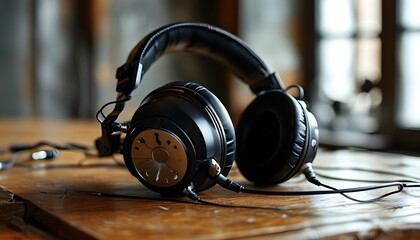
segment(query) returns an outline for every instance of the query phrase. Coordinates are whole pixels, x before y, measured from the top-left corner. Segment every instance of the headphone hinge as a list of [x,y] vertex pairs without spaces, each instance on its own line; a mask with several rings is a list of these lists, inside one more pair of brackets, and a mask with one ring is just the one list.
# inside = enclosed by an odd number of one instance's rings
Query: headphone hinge
[[278,74],[274,72],[274,73],[269,74],[268,76],[261,80],[257,81],[257,82],[250,85],[251,91],[257,95],[258,95],[263,92],[268,90],[275,89],[284,89],[284,87],[282,83],[279,79]]
[[[139,85],[141,79],[142,71],[142,64],[138,62],[130,63],[132,62],[128,63],[125,63],[117,69],[115,78],[118,80],[116,90],[118,92],[123,92],[126,96],[130,96],[131,92]],[[135,81],[132,80],[135,79]],[[135,75],[133,74],[136,73]]]
[[100,156],[107,156],[111,155],[119,150],[121,143],[121,134],[118,132],[122,132],[126,133],[128,129],[128,126],[123,124],[114,122],[105,121],[101,124],[102,136],[96,144]]
[[126,96],[131,95],[126,93],[131,93],[132,89],[132,85],[130,81],[131,69],[131,67],[129,63],[124,63],[121,67],[117,68],[117,71],[114,77],[118,79],[116,91],[119,92],[123,92]]

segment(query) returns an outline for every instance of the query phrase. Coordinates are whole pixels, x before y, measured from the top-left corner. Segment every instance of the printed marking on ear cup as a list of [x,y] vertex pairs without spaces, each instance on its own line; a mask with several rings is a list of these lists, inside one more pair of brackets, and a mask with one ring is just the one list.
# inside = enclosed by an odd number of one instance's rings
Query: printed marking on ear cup
[[150,184],[160,187],[169,187],[178,183],[185,175],[188,164],[187,154],[184,145],[176,135],[170,132],[159,129],[147,129],[137,134],[136,139],[132,144],[131,154],[132,160],[139,176]]
[[159,138],[159,133],[155,132],[154,134],[156,143],[159,145],[162,145],[162,143]]

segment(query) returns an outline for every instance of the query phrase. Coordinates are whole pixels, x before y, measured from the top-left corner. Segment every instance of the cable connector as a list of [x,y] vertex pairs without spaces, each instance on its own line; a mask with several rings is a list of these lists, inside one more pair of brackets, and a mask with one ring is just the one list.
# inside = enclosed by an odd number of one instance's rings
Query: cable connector
[[208,172],[210,179],[214,180],[218,184],[224,188],[225,188],[232,191],[239,192],[237,193],[242,192],[242,191],[244,187],[239,184],[235,182],[230,180],[223,175],[221,173],[221,168],[220,166],[214,158],[212,158],[207,161],[208,165]]
[[197,202],[201,202],[201,198],[192,190],[193,187],[191,186],[189,186],[185,188],[183,192],[186,196],[192,200]]
[[317,178],[312,166],[312,163],[309,162],[309,163],[304,164],[301,171],[305,176],[308,181],[318,186],[321,186],[321,183]]

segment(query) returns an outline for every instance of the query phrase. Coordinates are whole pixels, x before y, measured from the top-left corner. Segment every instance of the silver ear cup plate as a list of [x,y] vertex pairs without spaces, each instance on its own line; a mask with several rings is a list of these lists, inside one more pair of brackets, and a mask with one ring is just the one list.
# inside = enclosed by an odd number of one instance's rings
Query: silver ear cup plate
[[175,185],[181,181],[186,174],[188,163],[187,153],[183,143],[177,136],[167,131],[156,129],[148,129],[139,133],[134,139],[131,150],[131,157],[137,172],[145,181],[152,185],[159,187],[170,187]]

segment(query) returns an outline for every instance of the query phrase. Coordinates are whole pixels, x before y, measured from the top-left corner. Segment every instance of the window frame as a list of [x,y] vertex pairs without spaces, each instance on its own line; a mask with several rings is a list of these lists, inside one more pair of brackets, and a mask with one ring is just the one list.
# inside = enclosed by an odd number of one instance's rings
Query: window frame
[[399,127],[395,117],[397,113],[399,90],[400,75],[401,70],[398,63],[398,53],[399,41],[404,31],[399,24],[398,19],[398,0],[386,0],[382,2],[382,20],[383,24],[382,43],[382,80],[383,100],[383,119],[393,119],[390,122],[381,121],[381,132],[390,137],[391,139],[391,148],[396,150],[414,152],[420,153],[420,129],[404,129]]
[[[381,42],[381,78],[378,85],[384,95],[380,106],[379,125],[378,131],[374,133],[351,133],[345,134],[323,129],[320,130],[321,136],[321,143],[325,146],[348,146],[361,147],[369,149],[405,152],[413,154],[420,154],[420,129],[404,129],[398,126],[396,119],[398,101],[400,76],[400,69],[398,63],[398,45],[403,29],[399,26],[398,17],[398,0],[381,0],[381,11],[382,29],[378,36]],[[306,16],[306,23],[305,28],[308,29],[305,37],[308,39],[306,60],[304,63],[304,72],[309,95],[309,101],[312,105],[318,100],[319,87],[319,82],[316,78],[317,74],[317,66],[319,55],[317,51],[320,37],[316,26],[317,14],[317,1],[307,1],[303,9]],[[355,32],[354,36],[348,37],[354,39],[360,36]],[[363,140],[361,141],[354,140],[358,138]]]

